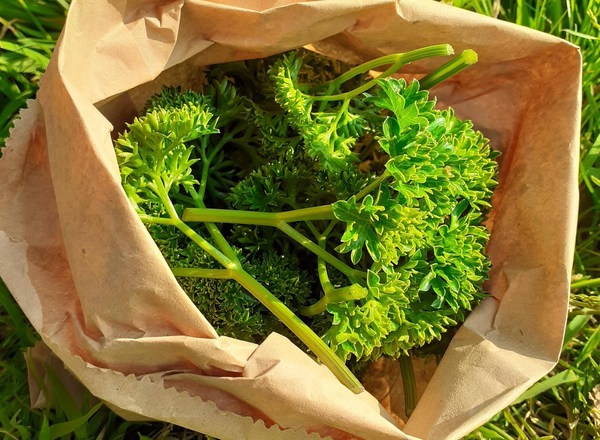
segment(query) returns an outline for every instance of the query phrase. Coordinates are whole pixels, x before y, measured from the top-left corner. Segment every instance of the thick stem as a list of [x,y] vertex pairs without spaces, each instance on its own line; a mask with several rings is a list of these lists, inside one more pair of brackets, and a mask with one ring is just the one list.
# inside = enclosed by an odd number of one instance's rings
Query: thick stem
[[[388,55],[366,62],[349,70],[330,82],[324,84],[318,88],[327,88],[331,90],[339,89],[343,83],[358,75],[360,75],[382,66],[391,64],[392,66],[384,71],[378,78],[384,78],[393,74],[404,65],[420,59],[437,56],[446,56],[454,54],[453,48],[447,44],[443,44],[422,48],[404,53]],[[350,97],[356,96],[374,86],[376,81],[372,80],[355,90],[344,94],[333,95],[313,96],[314,100],[333,100],[346,99]]]
[[231,223],[278,227],[279,223],[286,222],[312,221],[319,220],[335,220],[332,205],[324,205],[315,207],[298,209],[290,211],[278,212],[263,212],[225,209],[191,208],[185,209],[182,217],[183,221],[196,222]]
[[363,285],[365,273],[352,268],[320,247],[311,240],[290,226],[288,222],[297,221],[320,220],[335,220],[331,204],[317,207],[300,209],[286,212],[272,213],[264,212],[215,209],[200,209],[190,208],[185,210],[182,217],[185,221],[194,222],[215,222],[258,225],[276,227],[284,233],[347,276],[351,282]]
[[431,72],[420,80],[420,88],[424,90],[429,89],[449,78],[459,73],[470,66],[474,64],[478,61],[478,56],[473,50],[467,49],[457,56],[437,69]]
[[409,355],[404,355],[399,357],[398,361],[402,378],[405,397],[405,413],[409,418],[416,406],[416,381],[413,366]]
[[[266,307],[303,342],[338,379],[343,384],[355,393],[363,392],[364,388],[339,357],[297,316],[283,303],[253,277],[245,271],[239,263],[230,260],[217,249],[201,237],[182,221],[177,219],[172,223],[224,266],[231,274],[233,279],[237,281]],[[288,226],[284,221],[282,224]],[[208,209],[203,211],[212,211]]]
[[385,180],[391,176],[391,173],[386,169],[379,177],[364,188],[360,192],[356,194],[356,200],[360,200],[369,194],[380,186]]
[[[218,249],[202,237],[180,219],[168,195],[168,188],[166,188],[160,178],[154,178],[154,182],[156,189],[156,194],[158,195],[170,218],[170,222],[166,222],[167,219],[160,220],[159,218],[140,215],[141,219],[149,223],[156,223],[172,225],[176,227],[192,240],[206,252],[224,266],[229,269],[239,265],[239,261],[235,258],[231,259]],[[234,251],[227,245],[232,252]]]
[[238,261],[233,261],[209,242],[201,236],[184,222],[179,219],[176,219],[173,224],[176,227],[201,248],[210,255],[227,269],[236,270],[240,268]]
[[327,366],[338,379],[343,384],[355,393],[361,393],[364,389],[361,384],[345,365],[339,357],[298,317],[283,303],[238,264],[229,260],[215,248],[180,220],[174,223],[179,229],[229,270],[234,280],[238,282],[262,303],[266,307],[285,325],[318,357],[321,362]]
[[156,194],[157,194],[166,210],[169,217],[174,220],[179,218],[174,206],[171,201],[168,194],[170,188],[166,188],[161,178],[156,176],[153,181],[156,189]]
[[596,287],[600,286],[600,278],[595,278],[591,279],[587,279],[575,281],[571,283],[571,289],[576,289],[588,287]]
[[175,224],[174,220],[170,218],[156,217],[145,214],[138,214],[139,217],[143,223],[150,224],[159,224],[169,226],[174,226]]
[[230,269],[220,269],[198,268],[171,268],[172,273],[177,277],[209,278],[210,279],[233,279],[233,271]]
[[277,298],[243,269],[239,269],[234,272],[234,279],[255,296],[260,301],[310,349],[318,358],[323,364],[327,366],[338,379],[343,384],[355,393],[361,393],[364,389],[358,380],[335,353],[297,316],[292,312]]
[[[211,236],[217,245],[220,250],[229,258],[236,263],[241,264],[235,252],[229,243],[225,238],[221,232],[214,223],[207,222],[205,224]],[[206,209],[203,199],[201,199],[199,194],[193,189],[191,189],[190,193],[194,201],[194,204],[200,209]]]
[[358,300],[364,298],[368,292],[365,287],[354,284],[353,285],[340,288],[332,289],[326,291],[324,296],[315,303],[309,306],[301,308],[299,311],[302,315],[311,317],[326,311],[328,304],[352,301]]

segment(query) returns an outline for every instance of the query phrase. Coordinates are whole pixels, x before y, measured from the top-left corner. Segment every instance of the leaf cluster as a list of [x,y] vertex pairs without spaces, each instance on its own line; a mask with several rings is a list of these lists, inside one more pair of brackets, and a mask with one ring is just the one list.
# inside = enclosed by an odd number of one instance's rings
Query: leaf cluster
[[363,96],[360,105],[353,104],[358,98],[345,96],[343,100],[325,105],[304,92],[308,89],[297,82],[301,62],[293,55],[276,64],[273,73],[278,100],[288,113],[288,119],[303,135],[307,151],[327,169],[337,169],[340,163],[353,163],[357,158],[346,145],[355,145],[357,138],[367,130],[375,136],[380,151],[386,154],[385,170],[378,180],[380,184],[368,192],[361,192],[333,203],[333,214],[346,225],[336,252],[348,253],[353,265],[367,259],[369,267],[367,279],[368,295],[359,300],[330,304],[327,309],[333,316],[333,325],[324,337],[341,357],[377,357],[383,354],[394,357],[439,338],[446,328],[462,320],[474,302],[483,297],[481,285],[490,267],[484,252],[489,234],[483,225],[496,179],[495,155],[480,132],[475,131],[470,122],[458,120],[451,110],[438,110],[416,80],[409,85],[405,81],[388,78],[377,81],[377,87]]
[[[460,321],[484,294],[481,287],[489,268],[485,248],[489,233],[483,225],[496,179],[495,155],[484,138],[468,121],[459,120],[451,110],[439,110],[417,81],[365,78],[366,71],[342,69],[340,78],[319,73],[322,65],[339,66],[323,57],[298,51],[273,58],[214,66],[208,74],[211,84],[202,94],[169,89],[149,101],[145,115],[136,119],[117,142],[117,153],[125,189],[172,268],[200,268],[201,278],[179,278],[182,286],[220,333],[257,342],[273,331],[290,334],[268,310],[270,304],[252,289],[257,282],[310,324],[341,359],[373,359],[382,355],[397,357],[439,338]],[[303,341],[302,331],[291,329]]]

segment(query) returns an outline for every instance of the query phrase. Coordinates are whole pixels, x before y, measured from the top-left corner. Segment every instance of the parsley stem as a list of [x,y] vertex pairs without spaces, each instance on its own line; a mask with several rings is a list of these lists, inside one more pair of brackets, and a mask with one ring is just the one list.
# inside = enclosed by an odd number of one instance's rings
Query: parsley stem
[[362,199],[380,186],[387,178],[391,177],[391,173],[386,169],[379,177],[364,188],[359,192],[355,196],[357,201]]
[[174,221],[170,218],[158,217],[152,216],[145,214],[140,214],[142,213],[138,214],[138,215],[142,222],[148,224],[159,224],[169,226],[174,226]]
[[466,49],[462,53],[443,65],[431,72],[420,80],[420,89],[425,90],[429,89],[449,78],[459,73],[463,70],[474,64],[479,60],[476,52],[470,49]]
[[324,296],[320,298],[317,302],[309,306],[300,308],[299,313],[305,316],[311,317],[326,311],[328,303],[338,303],[357,300],[364,298],[369,293],[365,287],[355,284],[352,285],[339,288],[332,288],[325,292]]
[[455,54],[452,46],[445,44],[440,44],[418,49],[404,53],[397,53],[376,58],[354,67],[331,81],[326,82],[313,89],[313,91],[320,90],[327,88],[329,94],[334,90],[339,89],[341,85],[354,77],[368,72],[379,67],[392,64],[402,63],[394,72],[403,65],[419,59],[436,56],[445,56]]
[[338,87],[343,83],[355,76],[384,65],[390,64],[392,65],[377,77],[351,91],[334,95],[310,96],[315,101],[332,101],[349,99],[358,95],[374,87],[379,79],[385,78],[397,72],[403,66],[417,60],[437,56],[445,56],[454,54],[453,48],[447,44],[441,44],[418,49],[409,52],[384,56],[365,63],[350,70],[333,81]]
[[[327,270],[327,267],[325,262],[322,258],[318,258],[317,266],[317,270],[320,283],[325,295],[330,291],[334,289],[334,287],[330,280]],[[318,245],[324,250],[326,250],[326,243],[327,237],[323,235],[318,240]]]
[[[240,262],[235,252],[229,243],[215,224],[210,222],[206,222],[205,224],[211,236],[220,250],[229,258],[233,261],[239,263]],[[198,208],[205,209],[206,207],[203,200],[193,187],[189,191],[195,204]]]
[[593,287],[600,286],[600,278],[597,278],[593,279],[585,279],[571,282],[571,289],[576,289],[588,287]]
[[218,249],[200,235],[184,222],[179,219],[175,219],[173,225],[176,227],[198,245],[199,247],[210,255],[227,269],[235,270],[241,267],[238,261],[233,261]]
[[169,217],[174,220],[179,218],[174,206],[170,199],[168,195],[170,188],[165,186],[162,179],[159,177],[154,177],[153,181],[155,188],[155,192],[158,197],[166,210]]
[[231,278],[238,282],[266,307],[303,342],[338,379],[343,384],[355,393],[361,393],[364,389],[361,384],[345,365],[343,361],[332,351],[330,347],[281,301],[252,276],[246,272],[239,263],[231,261],[217,249],[199,235],[183,221],[177,219],[172,222],[180,230],[225,267],[231,275]]
[[283,222],[276,227],[304,247],[312,252],[345,275],[354,283],[360,283],[364,284],[364,272],[352,268],[325,250],[320,247],[315,243],[299,232],[287,223]]
[[[245,271],[239,261],[233,261],[201,236],[178,217],[172,205],[169,201],[174,217],[168,219],[170,224],[176,227],[216,260],[223,265],[232,278],[239,283],[255,297],[266,307],[303,342],[334,375],[339,381],[355,393],[361,393],[364,389],[358,380],[345,365],[343,361],[332,351],[330,347],[282,302],[252,276]],[[297,232],[284,221],[281,225],[287,226]],[[306,241],[311,242],[306,237],[298,233]],[[327,254],[339,263],[344,264],[332,256]],[[161,186],[162,191],[165,188]]]
[[292,227],[288,222],[319,220],[335,220],[332,205],[324,205],[316,207],[305,208],[284,212],[265,212],[217,209],[209,209],[189,208],[185,209],[182,217],[184,221],[193,222],[203,222],[208,223],[213,222],[256,225],[275,227],[318,256],[347,276],[352,283],[364,284],[365,273],[352,268],[322,248]]
[[417,401],[416,390],[416,381],[413,367],[411,359],[409,355],[403,355],[398,358],[403,384],[405,399],[405,413],[409,418],[416,406]]
[[[366,288],[355,285],[339,288],[335,288],[331,282],[328,275],[326,262],[319,256],[317,267],[319,279],[324,295],[315,303],[309,306],[304,307],[299,310],[300,314],[310,317],[325,312],[328,304],[332,303],[348,301],[359,299],[366,296],[367,292]],[[325,250],[327,236],[324,235],[319,237],[318,244],[321,249]]]
[[233,271],[230,269],[221,269],[199,268],[171,268],[172,273],[177,277],[209,278],[210,279],[233,279]]
[[321,235],[321,234],[314,225],[312,221],[306,221],[305,223],[308,228],[315,238],[318,239]]
[[206,147],[207,139],[206,137],[201,140],[202,144],[199,150],[201,158],[202,164],[202,168],[201,177],[199,183],[199,188],[197,192],[194,190],[195,195],[192,194],[194,201],[199,200],[204,200],[205,195],[207,186],[210,167],[211,162],[208,159],[206,152]]
[[359,393],[365,389],[344,363],[322,339],[317,335],[297,316],[283,303],[253,277],[242,269],[234,270],[234,279],[257,298],[263,304],[306,345],[329,370],[337,377],[340,382],[354,392]]
[[320,220],[335,220],[332,205],[323,205],[315,207],[304,208],[281,212],[264,212],[241,210],[218,209],[206,208],[188,208],[184,210],[182,217],[183,221],[198,222],[220,222],[278,227],[278,223],[287,222],[311,221]]

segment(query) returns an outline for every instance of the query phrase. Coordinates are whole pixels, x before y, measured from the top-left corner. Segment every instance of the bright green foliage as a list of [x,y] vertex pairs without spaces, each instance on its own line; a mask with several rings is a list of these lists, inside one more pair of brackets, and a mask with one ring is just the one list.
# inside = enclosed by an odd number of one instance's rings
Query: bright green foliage
[[[376,81],[367,75],[369,69],[392,63],[395,70],[408,61],[428,56],[448,54],[448,46],[442,45],[376,60],[361,66],[343,70],[338,78],[318,75],[317,66],[328,62],[323,58],[297,51],[277,58],[215,67],[208,76],[214,80],[203,94],[167,89],[149,101],[146,114],[136,119],[115,144],[125,190],[184,288],[219,333],[260,343],[272,331],[289,334],[280,320],[323,361],[354,386],[340,359],[372,359],[383,355],[397,357],[441,337],[447,328],[460,322],[479,298],[489,265],[484,253],[489,232],[482,226],[495,182],[495,154],[470,122],[458,120],[451,110],[440,111],[418,83],[387,78],[393,71],[389,69]],[[303,315],[310,331],[295,314]],[[324,341],[312,335],[318,330]]]
[[[419,91],[417,81],[408,86],[402,81],[389,79],[380,81],[378,93],[367,100],[390,112],[377,138],[382,149],[389,155],[384,176],[389,175],[379,189],[357,201],[354,197],[334,204],[336,218],[348,224],[338,251],[350,253],[355,264],[361,259],[363,246],[373,261],[370,290],[380,295],[384,291],[395,298],[388,303],[380,296],[369,296],[349,310],[337,307],[333,328],[328,335],[332,341],[364,340],[363,335],[371,337],[365,347],[356,349],[357,341],[350,352],[362,357],[373,347],[393,356],[439,338],[445,327],[463,318],[463,310],[469,310],[473,301],[482,296],[479,286],[489,268],[484,252],[489,232],[481,225],[495,183],[496,165],[492,159],[494,155],[480,133],[473,131],[471,124],[456,119],[451,111],[436,110],[424,91]],[[386,326],[371,330],[369,317],[374,314],[379,323],[386,322]],[[398,282],[402,277],[407,278],[403,284]],[[342,312],[349,315],[342,319]]]
[[198,160],[190,158],[194,147],[189,147],[185,143],[216,132],[213,115],[205,108],[190,103],[178,108],[156,108],[129,125],[129,130],[118,139],[119,149],[118,157],[125,191],[140,213],[145,213],[144,204],[160,205],[162,200],[171,190],[178,191],[180,186],[188,193],[197,181],[191,173],[191,167]]
[[374,357],[384,354],[396,357],[414,346],[420,346],[439,338],[446,328],[463,319],[465,310],[470,310],[472,303],[483,296],[480,286],[489,268],[484,252],[489,232],[482,225],[496,181],[495,155],[481,134],[473,130],[471,122],[458,120],[451,110],[440,111],[415,80],[408,86],[405,81],[387,78],[376,81],[376,87],[361,100],[349,93],[339,94],[339,101],[326,102],[305,93],[308,87],[297,82],[302,60],[293,54],[277,62],[272,70],[277,100],[287,112],[289,121],[303,136],[307,152],[325,169],[336,170],[357,160],[353,150],[359,137],[369,130],[387,157],[384,173],[349,197],[342,197],[332,205],[334,216],[346,225],[335,251],[350,254],[351,263],[370,266],[367,285],[369,292],[363,299],[328,305],[327,309],[333,316],[333,325],[324,337],[341,357]]
[[313,111],[314,100],[298,88],[298,76],[303,63],[301,58],[291,54],[274,64],[272,77],[275,83],[275,99],[289,114],[288,123],[301,132],[305,143],[305,147],[310,156],[318,158],[323,168],[327,170],[340,171],[344,169],[348,162],[356,162],[357,158],[352,150],[359,136],[364,133],[366,126],[365,122],[357,113],[353,113],[349,106],[349,101],[345,101],[341,108],[334,111]]

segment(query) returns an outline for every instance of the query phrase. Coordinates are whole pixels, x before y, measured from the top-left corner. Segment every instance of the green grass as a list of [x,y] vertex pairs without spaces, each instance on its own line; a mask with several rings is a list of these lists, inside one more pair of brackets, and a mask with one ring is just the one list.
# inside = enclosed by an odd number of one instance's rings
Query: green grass
[[[592,396],[595,386],[600,396],[600,330],[598,323],[600,312],[600,76],[600,26],[597,18],[600,14],[600,0],[504,0],[453,0],[454,5],[562,37],[580,46],[584,57],[580,184],[581,201],[569,318],[561,360],[553,372],[541,380],[514,403],[467,437],[473,439],[600,439],[600,407],[594,407]],[[0,439],[49,439],[62,438],[85,439],[201,439],[205,437],[168,424],[125,422],[89,395],[78,405],[51,370],[45,372],[52,378],[49,385],[54,405],[49,409],[30,409],[24,353],[38,338],[4,285],[0,283],[0,410]],[[64,21],[69,0],[0,0],[0,150],[16,112],[35,94],[39,78],[45,69]]]
[[68,1],[62,0],[3,0],[0,5],[0,148],[1,148],[12,124],[13,115],[24,105],[25,101],[33,96],[37,88],[37,82],[48,64],[55,42],[62,27],[68,6]]

